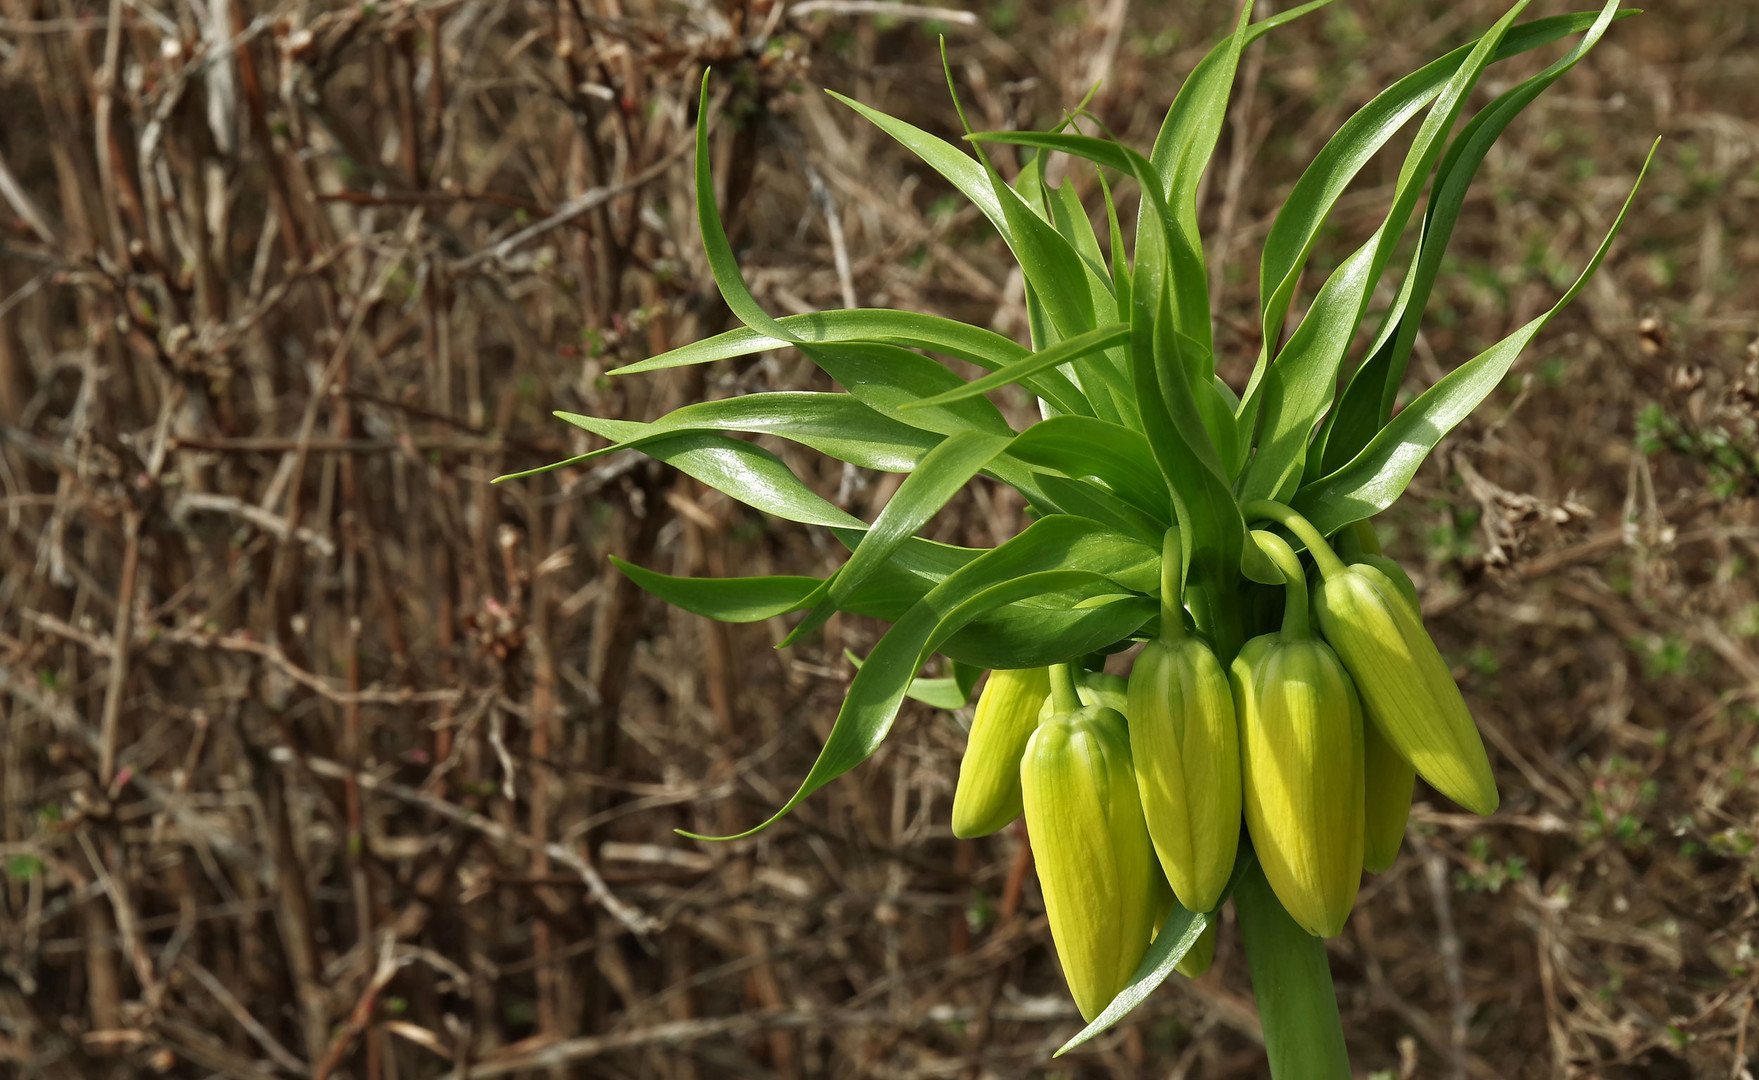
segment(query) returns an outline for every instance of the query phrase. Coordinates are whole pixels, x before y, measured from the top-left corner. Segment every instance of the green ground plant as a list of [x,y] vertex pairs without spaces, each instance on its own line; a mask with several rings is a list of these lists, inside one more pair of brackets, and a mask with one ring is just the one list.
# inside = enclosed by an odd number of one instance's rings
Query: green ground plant
[[[1598,43],[1622,13],[1616,7],[1520,22],[1521,2],[1485,33],[1387,87],[1345,122],[1293,187],[1265,239],[1259,269],[1262,344],[1240,392],[1218,378],[1198,206],[1199,183],[1217,144],[1241,52],[1262,35],[1327,3],[1320,0],[1254,23],[1251,6],[1185,80],[1147,157],[1110,139],[1074,133],[1081,113],[1050,132],[968,132],[969,151],[854,101],[840,100],[917,154],[982,211],[1018,259],[1026,286],[1030,348],[980,328],[921,313],[860,308],[772,318],[745,286],[711,194],[705,73],[695,169],[700,230],[715,280],[743,327],[618,370],[622,376],[795,347],[845,389],[840,393],[761,393],[690,404],[647,424],[559,413],[611,445],[546,469],[635,448],[768,515],[830,530],[851,552],[833,575],[683,579],[617,562],[644,589],[693,613],[740,623],[803,612],[784,645],[812,633],[837,611],[881,618],[892,625],[860,665],[824,749],[797,791],[756,833],[876,751],[907,697],[960,708],[989,669],[955,803],[955,832],[980,836],[1024,814],[1066,979],[1088,1025],[1064,1051],[1113,1025],[1173,973],[1206,967],[1219,906],[1236,903],[1274,1077],[1350,1077],[1322,936],[1342,930],[1363,872],[1390,866],[1403,834],[1415,775],[1472,812],[1491,814],[1499,802],[1487,755],[1451,673],[1426,633],[1410,578],[1380,552],[1368,520],[1397,500],[1433,447],[1501,384],[1517,357],[1598,268],[1632,204],[1629,197],[1598,249],[1552,307],[1393,412],[1416,335],[1472,178],[1506,125]],[[1298,319],[1291,317],[1303,271],[1341,193],[1398,133],[1418,118],[1381,227],[1327,276]],[[859,468],[907,474],[873,522],[859,520],[807,488],[779,458],[740,434],[775,435]],[[949,546],[916,534],[980,474],[1018,490],[1033,521],[992,550]],[[1489,66],[1564,41],[1569,51],[1467,117],[1467,103]],[[1071,182],[1046,181],[1046,155],[1065,153],[1098,169],[1106,235],[1100,235]],[[1013,384],[1038,400],[1041,419],[1017,431],[985,395]],[[1371,300],[1416,228],[1391,306],[1371,312]],[[1005,142],[1028,156],[1015,181],[1005,183],[986,151]],[[1098,677],[1106,657],[1143,644],[1127,684]],[[957,357],[989,372],[969,382],[934,357]],[[1118,209],[1127,190],[1137,198],[1133,229]],[[938,653],[952,675],[922,674]]]

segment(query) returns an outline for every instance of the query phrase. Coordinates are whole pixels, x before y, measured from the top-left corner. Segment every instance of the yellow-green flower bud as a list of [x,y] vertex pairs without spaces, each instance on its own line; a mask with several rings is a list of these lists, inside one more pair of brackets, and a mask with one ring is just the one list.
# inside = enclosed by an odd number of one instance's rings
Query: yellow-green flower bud
[[1384,555],[1370,553],[1356,556],[1350,562],[1374,567],[1382,572],[1408,602],[1411,610],[1421,616],[1421,599],[1415,584],[1408,574],[1396,560]]
[[1395,751],[1440,792],[1473,812],[1488,815],[1498,807],[1498,794],[1483,743],[1449,669],[1398,585],[1373,565],[1355,564],[1328,574],[1315,592],[1313,604],[1323,635],[1336,650],[1355,681],[1366,707]]
[[1087,706],[1055,715],[1038,727],[1029,740],[1020,768],[1027,826],[1056,950],[1073,998],[1085,1019],[1094,1019],[1126,984],[1144,954],[1154,928],[1156,866],[1130,763],[1128,737],[1122,714],[1102,707]]
[[1291,917],[1310,933],[1327,938],[1341,932],[1359,888],[1363,859],[1364,789],[1364,749],[1361,709],[1350,678],[1334,652],[1321,641],[1270,634],[1248,641],[1229,671],[1240,728],[1244,812],[1248,830],[1268,882]]
[[[1388,869],[1396,859],[1406,830],[1416,772],[1386,740],[1371,709],[1364,706],[1365,787],[1364,868],[1377,873]],[[1384,573],[1407,602],[1413,615],[1421,618],[1421,601],[1415,585],[1409,576],[1395,560],[1376,552],[1356,555],[1351,561],[1372,566]]]
[[952,827],[955,837],[971,838],[996,832],[1020,816],[1023,808],[1019,765],[1028,740],[1039,723],[1041,706],[1047,702],[1050,691],[1048,668],[992,670],[979,698],[959,774],[952,808]]
[[[1388,869],[1396,859],[1407,825],[1416,771],[1388,743],[1369,703],[1364,699],[1365,785],[1364,868],[1377,873]],[[1376,552],[1349,555],[1349,563],[1373,566],[1385,574],[1415,617],[1421,619],[1421,603],[1415,585],[1397,561]],[[1310,583],[1316,597],[1321,577],[1316,571]]]
[[1373,716],[1370,712],[1364,721],[1364,869],[1377,873],[1388,869],[1396,859],[1406,830],[1416,772],[1386,740]]
[[1234,865],[1242,810],[1238,731],[1228,679],[1211,650],[1196,637],[1171,640],[1150,641],[1135,661],[1129,681],[1127,709],[1132,755],[1147,824],[1159,862],[1182,906],[1203,913],[1216,907]]
[[1209,970],[1213,963],[1216,945],[1216,934],[1215,923],[1211,922],[1186,954],[1175,966],[1175,970],[1189,978],[1199,978]]

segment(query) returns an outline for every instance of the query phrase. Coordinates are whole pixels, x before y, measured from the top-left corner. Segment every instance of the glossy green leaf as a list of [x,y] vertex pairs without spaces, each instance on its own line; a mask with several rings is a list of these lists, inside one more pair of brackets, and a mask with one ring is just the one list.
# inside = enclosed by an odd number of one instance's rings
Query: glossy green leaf
[[1162,195],[1175,220],[1193,240],[1197,237],[1197,197],[1203,173],[1213,157],[1225,116],[1231,89],[1242,50],[1267,32],[1325,6],[1332,0],[1314,0],[1248,25],[1252,4],[1243,5],[1235,32],[1222,40],[1196,65],[1181,86],[1163,122],[1149,157],[1163,185]]
[[[1133,376],[1147,441],[1173,496],[1176,521],[1183,537],[1187,572],[1197,572],[1220,589],[1230,586],[1242,558],[1249,558],[1245,526],[1229,480],[1203,420],[1191,383],[1190,368],[1180,355],[1180,337],[1172,317],[1171,263],[1166,252],[1179,230],[1170,227],[1140,155],[1131,155],[1130,163],[1144,194],[1141,204],[1150,211],[1138,226],[1137,259],[1132,285],[1131,352]],[[1202,377],[1206,384],[1214,377],[1205,372]]]
[[[1173,223],[1159,193],[1160,185],[1151,163],[1136,152],[1109,140],[1070,134],[1004,131],[975,133],[968,138],[977,143],[994,142],[1065,152],[1134,177],[1143,192],[1137,237],[1138,277],[1144,268],[1139,263],[1145,251],[1155,251],[1154,258],[1166,262],[1175,301],[1175,327],[1200,343],[1209,340],[1207,286],[1192,284],[1205,277],[1202,257],[1192,237]],[[1190,357],[1189,374],[1207,379],[1211,372],[1206,366],[1210,360],[1207,344],[1203,354]],[[1143,240],[1152,231],[1152,249]]]
[[972,430],[1009,438],[1014,433],[998,408],[979,395],[961,398],[948,404],[929,404],[934,397],[967,387],[965,380],[923,355],[892,345],[848,342],[802,345],[802,350],[824,371],[861,403],[891,420],[943,435]]
[[1109,579],[1090,569],[1071,569],[1092,564],[1081,558],[1083,543],[1107,537],[1106,531],[1083,519],[1055,516],[1038,521],[1012,539],[977,558],[948,577],[899,619],[876,645],[852,683],[824,748],[796,793],[767,821],[734,837],[714,838],[685,833],[695,839],[734,839],[755,834],[781,818],[813,792],[872,755],[889,731],[906,692],[921,666],[942,641],[979,614],[1035,596]]
[[[905,692],[905,696],[934,708],[950,711],[955,711],[966,706],[969,702],[970,685],[962,685],[960,678],[920,676],[912,680]],[[850,649],[844,649],[844,656],[853,667],[859,671],[865,660]]]
[[717,286],[729,308],[746,325],[771,337],[793,340],[790,331],[766,312],[757,302],[746,285],[722,223],[714,198],[708,145],[709,71],[705,68],[701,85],[695,145],[695,182],[698,219],[704,250]]
[[[1082,589],[1047,594],[1033,603],[1009,604],[972,620],[935,646],[943,656],[987,669],[1015,664],[1031,667],[1045,666],[1113,647],[1126,640],[1152,631],[1159,602],[1147,596],[1120,597],[1107,592],[1107,586],[1095,583]],[[1074,603],[1100,600],[1099,607],[1072,607]]]
[[1618,16],[1617,0],[1609,0],[1585,35],[1563,58],[1506,92],[1475,116],[1450,146],[1438,167],[1418,246],[1418,255],[1364,362],[1356,370],[1307,463],[1308,481],[1339,467],[1362,448],[1389,417],[1453,228],[1463,207],[1471,182],[1493,143],[1520,112],[1591,50]]
[[1149,157],[1169,216],[1169,226],[1184,238],[1173,253],[1175,306],[1181,312],[1180,329],[1207,353],[1214,353],[1208,294],[1208,275],[1199,238],[1197,200],[1201,178],[1213,155],[1223,123],[1240,55],[1246,44],[1253,2],[1242,3],[1235,31],[1207,54],[1184,81],[1164,120]]
[[820,584],[820,579],[804,576],[774,576],[715,578],[678,577],[646,569],[612,555],[609,559],[617,569],[643,590],[681,609],[724,622],[737,623],[757,622],[804,607],[808,598]]
[[[991,370],[1029,355],[1028,349],[989,330],[937,316],[885,309],[841,309],[787,316],[777,321],[798,340],[811,343],[866,342],[929,350],[952,356]],[[713,362],[791,346],[797,342],[773,337],[742,326],[639,362],[614,369],[608,374],[626,375]],[[1027,383],[1029,389],[1066,412],[1092,413],[1079,392],[1060,372],[1044,372]]]
[[[643,442],[640,452],[671,466],[757,510],[787,520],[806,524],[866,530],[866,524],[808,489],[772,452],[736,438],[709,432],[680,432],[662,435]],[[515,479],[559,466],[554,465],[497,479]],[[589,418],[602,425],[626,423]],[[639,429],[644,425],[630,424],[630,428]]]
[[1257,425],[1256,449],[1241,480],[1241,501],[1277,498],[1300,471],[1318,415],[1335,392],[1338,369],[1357,328],[1359,303],[1367,300],[1375,243],[1372,239],[1349,256],[1323,285],[1315,301],[1242,412],[1241,423]]
[[1087,282],[1087,268],[1073,246],[1048,222],[1034,213],[1023,199],[1003,183],[980,153],[979,159],[990,172],[1000,205],[1012,231],[1010,246],[1025,278],[1032,286],[1060,337],[1071,337],[1095,326],[1095,313],[1092,295]]
[[[1260,287],[1264,345],[1242,406],[1248,419],[1258,400],[1255,391],[1269,363],[1269,351],[1278,343],[1300,271],[1332,207],[1352,180],[1394,134],[1439,94],[1475,48],[1475,43],[1463,45],[1396,82],[1347,120],[1309,165],[1280,210],[1265,241],[1261,262]],[[1592,26],[1596,16],[1589,14],[1538,19],[1509,29],[1490,60],[1494,63],[1559,40]]]
[[1655,152],[1653,146],[1631,191],[1600,246],[1575,282],[1553,307],[1489,349],[1448,374],[1398,414],[1345,467],[1300,489],[1293,505],[1325,534],[1386,509],[1406,488],[1420,465],[1437,443],[1499,386],[1521,351],[1554,316],[1577,295],[1603,261],[1635,199]]
[[1091,571],[1064,569],[1021,573],[1012,569],[998,572],[997,562],[1010,562],[1004,545],[936,588],[887,632],[858,671],[821,754],[795,794],[766,821],[745,832],[722,838],[683,832],[694,840],[737,839],[753,835],[779,820],[813,792],[871,756],[889,732],[907,690],[938,640],[983,611],[1025,598],[1094,579]]
[[1165,534],[1167,523],[1159,520],[1095,483],[1044,474],[1038,481],[1043,490],[1063,513],[1089,518],[1146,543],[1158,542]]
[[[718,578],[672,576],[631,564],[611,556],[613,564],[643,590],[684,610],[723,622],[748,623],[806,608],[822,580],[813,577],[787,576]],[[845,598],[843,610],[888,621],[895,620],[946,576],[922,573],[894,564],[880,568],[864,585]]]
[[1241,501],[1288,498],[1302,474],[1308,445],[1317,424],[1335,397],[1340,366],[1379,278],[1391,258],[1460,111],[1513,21],[1526,5],[1520,0],[1477,42],[1434,100],[1408,151],[1395,185],[1391,206],[1376,236],[1343,263],[1324,285],[1288,345],[1278,355],[1261,384],[1263,399],[1258,448],[1242,484]]
[[1076,479],[1090,476],[1099,478],[1115,493],[1157,519],[1171,525],[1171,507],[1165,481],[1156,468],[1149,443],[1140,432],[1087,417],[1061,416],[1036,423],[1016,437],[1010,448],[1010,455],[1029,464],[1053,470]]
[[1079,256],[1086,268],[1089,287],[1097,319],[1102,322],[1116,322],[1117,310],[1116,300],[1104,254],[1095,231],[1073,183],[1066,181],[1051,191],[1050,203],[1051,223]]
[[1009,439],[974,431],[961,431],[950,436],[924,456],[918,467],[910,472],[854,549],[849,560],[812,595],[812,609],[782,644],[789,645],[823,624],[838,608],[839,604],[889,560],[893,551],[937,514],[958,491],[1007,447]]
[[1106,211],[1111,272],[1116,300],[1116,310],[1121,314],[1130,310],[1130,273],[1125,242],[1123,236],[1121,223],[1112,191],[1105,178],[1103,170],[1096,165],[1095,172],[1100,185]]
[[[994,173],[988,162],[968,156],[938,137],[836,93],[832,94],[918,155],[970,199],[996,225],[1021,266],[1023,274],[1061,336],[1069,336],[1094,326],[1094,311],[1083,264],[1074,248]],[[1091,385],[1085,386],[1090,397],[1101,390]]]
[[827,90],[827,94],[858,113],[915,154],[956,188],[984,214],[1012,246],[1011,228],[987,171],[976,159],[953,145],[913,125],[833,91]]
[[1128,340],[1128,325],[1119,323],[1089,330],[1032,353],[989,374],[938,394],[899,406],[904,411],[950,404],[981,395],[1015,383],[1024,384],[1027,378],[1042,371],[1089,358]]
[[[940,435],[892,420],[872,410],[848,394],[801,392],[758,393],[687,405],[643,426],[641,434],[571,460],[576,463],[624,449],[639,449],[646,440],[677,431],[729,431],[772,434],[805,445],[835,459],[878,471],[907,472],[915,468],[925,454],[941,441]],[[557,417],[607,437],[613,423],[620,429],[624,423],[559,411]]]

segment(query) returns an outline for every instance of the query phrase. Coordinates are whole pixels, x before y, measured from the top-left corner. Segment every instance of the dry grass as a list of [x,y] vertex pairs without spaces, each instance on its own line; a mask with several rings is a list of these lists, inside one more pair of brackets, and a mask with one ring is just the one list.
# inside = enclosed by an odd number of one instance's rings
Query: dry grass
[[[665,609],[607,571],[608,553],[676,573],[824,572],[836,559],[824,536],[772,523],[637,457],[498,488],[488,478],[589,447],[551,408],[646,419],[689,398],[823,383],[793,354],[611,382],[601,372],[726,326],[694,235],[686,154],[701,64],[717,67],[716,178],[756,293],[775,312],[854,303],[931,309],[1022,335],[1024,309],[997,242],[932,176],[815,90],[829,85],[943,133],[952,127],[928,25],[831,5],[433,0],[356,5],[255,0],[0,0],[0,842],[0,1063],[20,1077],[599,1077],[1258,1076],[1263,1067],[1245,969],[1230,931],[1210,977],[1169,987],[1114,1034],[1053,1065],[1047,1052],[1075,1029],[1019,834],[955,843],[945,824],[961,734],[947,715],[908,710],[882,753],[758,839],[719,847],[681,842],[671,829],[730,830],[756,822],[803,776],[872,625],[838,618],[809,646],[776,653],[782,626],[721,627]],[[1505,809],[1483,822],[1428,797],[1399,864],[1374,880],[1332,956],[1358,1070],[1400,1077],[1746,1077],[1759,833],[1759,528],[1752,513],[1759,330],[1759,25],[1744,4],[1683,0],[1627,23],[1511,132],[1469,206],[1412,380],[1427,382],[1546,306],[1607,224],[1653,134],[1668,138],[1637,214],[1607,269],[1385,520],[1494,748]],[[1219,346],[1240,364],[1255,350],[1251,255],[1300,165],[1369,92],[1495,18],[1497,5],[1343,0],[1258,47],[1204,204],[1224,311]],[[1218,5],[1006,3],[945,29],[975,123],[1043,124],[1103,75],[1096,113],[1145,144],[1177,82],[1230,14]],[[942,535],[992,544],[1020,526],[1018,507],[981,489],[936,525]],[[869,515],[892,487],[786,454],[824,492]],[[1329,260],[1375,219],[1394,160],[1344,202]]]

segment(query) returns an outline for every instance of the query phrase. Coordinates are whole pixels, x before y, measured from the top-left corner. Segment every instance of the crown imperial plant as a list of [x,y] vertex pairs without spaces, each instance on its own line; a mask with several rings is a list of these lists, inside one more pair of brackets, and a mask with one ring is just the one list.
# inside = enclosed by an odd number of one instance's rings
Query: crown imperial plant
[[[891,624],[859,665],[818,760],[762,830],[877,750],[907,698],[957,710],[988,668],[959,783],[952,828],[959,837],[993,832],[1024,810],[1057,952],[1086,1025],[1064,1052],[1113,1025],[1176,969],[1198,974],[1213,950],[1218,906],[1235,904],[1273,1077],[1344,1080],[1351,1074],[1321,935],[1341,930],[1361,875],[1395,861],[1416,774],[1467,809],[1489,814],[1499,803],[1493,771],[1460,691],[1425,628],[1408,577],[1374,548],[1369,519],[1395,503],[1433,447],[1501,383],[1520,353],[1599,268],[1634,201],[1636,185],[1578,277],[1551,307],[1475,357],[1448,357],[1452,369],[1394,413],[1411,351],[1474,174],[1509,123],[1601,40],[1622,14],[1612,0],[1595,11],[1523,20],[1520,2],[1487,31],[1389,85],[1339,126],[1289,192],[1265,236],[1258,263],[1257,354],[1243,383],[1219,379],[1198,200],[1243,49],[1267,33],[1326,4],[1316,0],[1255,22],[1247,1],[1234,28],[1188,74],[1147,154],[1077,131],[1083,112],[1049,132],[968,132],[963,148],[855,101],[837,98],[916,154],[975,205],[1017,259],[1026,285],[1029,343],[926,313],[861,308],[772,317],[745,286],[712,197],[705,72],[695,160],[697,213],[709,268],[739,328],[617,370],[623,376],[795,348],[842,388],[842,393],[773,392],[691,403],[647,423],[558,414],[610,444],[545,469],[636,448],[767,515],[828,531],[850,554],[829,577],[680,578],[615,561],[637,585],[695,614],[741,623],[797,615],[787,646],[843,611]],[[1327,274],[1303,275],[1342,192],[1413,122],[1380,228]],[[978,476],[1019,491],[1032,523],[994,548],[956,547],[917,534]],[[788,440],[856,468],[906,474],[872,521],[833,505],[747,434]],[[1555,44],[1562,55],[1524,79],[1482,79],[1491,66]],[[1033,397],[1041,419],[1017,429],[985,395],[1012,386]],[[1082,198],[1085,174],[1053,184],[1044,163],[1055,152],[1091,167],[1097,203]],[[1141,645],[1127,684],[1100,662]],[[1022,157],[1010,183],[991,163],[999,143]],[[1133,222],[1121,215],[1112,185],[1133,196]],[[946,358],[986,371],[967,381]]]

